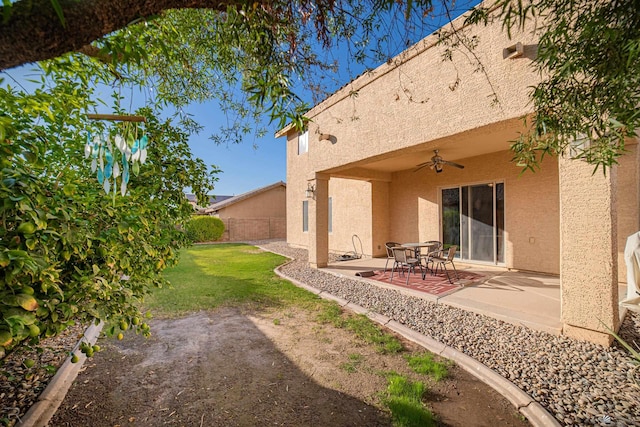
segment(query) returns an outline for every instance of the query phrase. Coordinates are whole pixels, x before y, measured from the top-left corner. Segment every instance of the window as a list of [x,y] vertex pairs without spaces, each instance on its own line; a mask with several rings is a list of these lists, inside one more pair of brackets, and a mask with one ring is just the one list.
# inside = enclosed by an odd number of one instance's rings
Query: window
[[308,232],[308,201],[303,201],[302,209],[303,219],[303,232]]
[[331,233],[332,231],[332,197],[329,197],[328,200],[328,232]]
[[298,155],[303,154],[307,152],[308,150],[308,131],[303,132],[305,133],[299,134],[298,139]]

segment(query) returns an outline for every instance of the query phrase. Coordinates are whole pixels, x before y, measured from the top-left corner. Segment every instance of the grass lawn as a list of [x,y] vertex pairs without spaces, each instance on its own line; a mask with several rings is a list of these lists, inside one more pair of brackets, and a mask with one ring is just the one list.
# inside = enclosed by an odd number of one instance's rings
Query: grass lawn
[[[315,311],[318,324],[329,323],[338,328],[347,329],[362,342],[375,347],[379,353],[402,356],[403,345],[397,338],[380,327],[364,315],[352,315],[344,312],[336,303],[327,301],[278,277],[272,270],[286,261],[284,257],[268,252],[264,252],[250,245],[230,243],[224,244],[194,246],[182,251],[179,265],[165,271],[165,276],[171,283],[172,287],[156,289],[145,299],[145,309],[150,309],[155,315],[163,317],[176,317],[195,311],[212,309],[222,306],[244,306],[256,308],[296,306]],[[426,390],[423,382],[414,382],[395,373],[382,373],[388,377],[388,387],[383,400],[392,414],[395,427],[434,425],[433,415],[423,404],[421,399]],[[407,361],[415,372],[432,376],[437,380],[447,376],[446,365],[422,354],[407,355]],[[350,362],[342,367],[348,371],[355,371],[363,361],[356,355],[350,355]]]
[[291,304],[306,306],[312,306],[322,302],[318,297],[278,277],[272,270],[286,261],[284,257],[268,252],[263,252],[251,245],[230,243],[231,244],[199,245],[182,250],[179,265],[165,271],[165,277],[172,283],[170,288],[155,289],[145,300],[145,307],[151,310],[155,315],[165,317],[175,317],[189,312],[212,309],[220,306],[247,304],[261,306],[275,306]]

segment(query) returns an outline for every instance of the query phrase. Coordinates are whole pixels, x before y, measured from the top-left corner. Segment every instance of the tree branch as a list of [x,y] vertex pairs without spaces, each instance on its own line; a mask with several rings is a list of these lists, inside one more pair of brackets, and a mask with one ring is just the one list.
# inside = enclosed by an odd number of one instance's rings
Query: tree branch
[[[20,0],[10,6],[10,13],[8,21],[0,24],[0,71],[24,64],[53,58],[72,51],[79,51],[85,46],[105,35],[122,28],[139,19],[154,16],[168,9],[195,8],[204,8],[224,11],[229,6],[240,6],[243,0],[85,0],[58,0],[64,15],[65,27],[62,23],[52,5],[50,0]],[[0,18],[5,12],[5,8],[0,8]]]

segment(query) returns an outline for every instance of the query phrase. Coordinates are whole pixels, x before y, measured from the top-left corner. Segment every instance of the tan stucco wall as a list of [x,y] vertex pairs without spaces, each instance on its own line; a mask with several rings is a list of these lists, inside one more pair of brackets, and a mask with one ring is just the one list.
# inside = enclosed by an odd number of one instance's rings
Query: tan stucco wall
[[[436,37],[429,37],[390,62],[362,76],[311,110],[307,115],[311,120],[309,124],[309,152],[298,155],[297,132],[293,131],[287,133],[287,156],[288,210],[287,232],[289,244],[304,246],[308,245],[308,234],[302,232],[302,204],[308,180],[313,179],[316,172],[328,172],[331,177],[330,191],[334,200],[334,211],[347,212],[361,199],[380,208],[390,203],[390,174],[378,173],[371,182],[365,170],[363,182],[344,186],[345,195],[335,191],[343,185],[336,178],[338,170],[395,155],[403,150],[424,149],[437,141],[437,145],[482,145],[476,135],[491,140],[492,130],[510,130],[509,137],[516,137],[514,129],[522,124],[516,119],[529,111],[527,89],[537,78],[529,66],[535,53],[535,37],[528,32],[509,40],[497,26],[465,28],[468,36],[480,35],[480,45],[473,51],[486,68],[486,73],[473,73],[473,67],[462,53],[456,51],[452,62],[442,60],[445,47],[435,45]],[[375,208],[359,212],[350,232],[334,228],[329,245],[335,251],[352,250],[351,237],[355,233],[362,239],[366,254],[384,254],[383,241],[394,238],[389,227],[383,224],[389,221],[387,210]],[[516,40],[525,43],[525,56],[512,60],[503,58],[503,48],[514,44]],[[502,134],[497,142],[503,151],[509,143]],[[500,104],[492,107],[490,96],[494,89]],[[332,138],[320,140],[318,134],[329,134]],[[348,200],[351,206],[344,210],[344,200]],[[453,135],[466,134],[464,140]],[[425,160],[416,158],[416,163]],[[456,82],[457,74],[462,78]],[[352,171],[344,176],[352,176]]]
[[[371,193],[371,185],[367,182],[333,178],[329,182],[329,194],[332,199],[332,205],[333,231],[329,233],[329,250],[334,253],[342,253],[354,251],[352,235],[356,235],[362,243],[363,251],[366,256],[371,256],[372,226]],[[307,200],[311,209],[312,200],[305,198],[306,180],[305,185],[301,186],[297,193],[293,193],[294,186],[289,187],[289,195],[288,200],[296,200],[288,205],[289,216],[287,222],[287,242],[295,246],[308,247],[308,232],[302,232],[302,201]],[[356,250],[360,253],[360,244],[356,239]]]
[[227,207],[222,208],[218,212],[219,218],[286,218],[286,191],[284,186],[279,186],[239,201]]
[[[362,240],[365,254],[379,256],[384,255],[384,243],[391,240],[401,242],[435,240],[440,240],[440,219],[439,196],[441,188],[489,182],[505,182],[505,216],[506,246],[505,263],[507,267],[558,274],[560,258],[559,254],[558,169],[556,159],[548,158],[537,173],[520,174],[520,169],[510,162],[511,154],[507,151],[460,160],[465,166],[464,170],[448,168],[440,175],[427,168],[417,172],[409,171],[394,173],[392,183],[331,178],[329,182],[329,193],[333,200],[333,230],[329,237],[329,247],[332,252],[353,251],[351,237],[354,233]],[[297,226],[289,229],[288,242],[303,246],[307,246],[308,234],[301,232],[302,198],[298,197],[300,206],[289,219],[288,224],[298,222]],[[288,199],[296,199],[295,194]]]
[[395,174],[391,187],[391,208],[392,240],[405,241],[440,240],[440,226],[439,195],[442,188],[491,182],[505,182],[505,233],[506,243],[505,265],[510,268],[559,274],[558,164],[552,159],[545,160],[539,172],[520,174],[520,169],[510,162],[512,155],[507,150],[498,153],[459,160],[466,166],[463,170],[448,168],[438,175],[427,168],[417,172],[407,171]]
[[559,161],[561,266],[561,302],[562,318],[565,324],[564,333],[577,338],[586,339],[607,344],[612,339],[601,324],[615,331],[619,322],[618,313],[618,282],[616,213],[617,185],[617,168],[613,168],[605,175],[601,173],[593,174],[593,167],[585,162],[560,157]]
[[[528,171],[521,175],[521,169],[512,163],[508,163],[505,184],[505,227],[507,231],[507,266],[519,269],[558,274],[560,261],[558,163],[553,157],[547,157],[542,163],[540,168],[535,173]],[[512,155],[511,151],[503,152],[503,161],[508,162]]]
[[[483,72],[476,72],[466,56],[454,51],[454,62],[441,61],[445,46],[435,46],[435,37],[429,37],[397,58],[352,82],[309,112],[309,152],[297,155],[297,132],[289,131],[287,135],[288,228],[287,239],[292,244],[307,247],[310,242],[317,242],[310,250],[310,260],[326,246],[337,252],[351,250],[351,234],[358,234],[362,240],[365,254],[382,255],[385,241],[420,241],[440,239],[439,191],[444,187],[499,181],[505,183],[506,266],[511,268],[561,274],[563,322],[568,335],[600,342],[609,339],[594,319],[597,314],[610,327],[615,328],[618,320],[617,281],[626,277],[624,263],[620,261],[626,237],[640,228],[640,154],[634,145],[607,177],[593,176],[591,167],[546,157],[539,172],[520,175],[520,169],[511,163],[510,143],[522,128],[521,118],[531,112],[530,88],[540,80],[530,65],[536,53],[536,37],[531,31],[514,35],[511,41],[502,33],[499,23],[492,26],[470,28],[466,36],[479,35],[479,43],[473,54],[485,67]],[[326,245],[326,236],[317,236],[313,233],[324,228],[310,225],[310,233],[302,233],[302,204],[307,183],[319,175],[330,178],[327,195],[333,198],[333,230]],[[415,174],[412,170],[416,164],[427,161],[435,149],[441,150],[443,156],[465,165],[463,170],[447,167],[440,175],[426,168]],[[524,43],[526,53],[519,59],[503,59],[503,49],[516,42]],[[494,91],[499,103],[493,105],[490,100]]]
[[[480,44],[474,52],[486,67],[486,74],[474,72],[468,60],[460,52],[454,53],[454,62],[441,61],[445,47],[433,46],[435,38],[429,37],[396,59],[393,64],[386,64],[354,81],[309,112],[309,151],[301,155],[297,154],[297,133],[290,132],[287,139],[288,227],[288,243],[306,247],[309,233],[302,233],[302,203],[307,182],[315,172],[334,172],[329,189],[333,202],[333,231],[329,237],[329,249],[338,252],[352,250],[351,237],[355,233],[362,239],[365,255],[384,255],[384,242],[391,240],[409,241],[440,239],[438,196],[440,186],[475,183],[481,181],[504,180],[506,185],[508,238],[506,263],[511,267],[558,273],[557,166],[552,161],[537,178],[542,184],[527,176],[517,180],[519,169],[509,164],[508,141],[503,134],[493,138],[492,133],[521,127],[518,117],[529,112],[528,88],[537,78],[529,66],[535,51],[535,39],[532,34],[518,35],[511,42],[498,26],[468,28],[468,35],[480,35]],[[428,146],[474,148],[487,142],[503,154],[472,161],[465,170],[437,175],[427,169],[414,174],[410,171],[377,174],[366,170],[374,180],[339,180],[340,169],[361,165],[366,169],[366,163],[394,156],[399,152]],[[512,45],[516,40],[525,43],[525,56],[514,60],[503,58],[503,48]],[[537,215],[555,213],[555,217],[543,223],[529,221]],[[495,90],[500,104],[492,107],[489,96]],[[450,89],[457,75],[461,76],[454,91]],[[330,140],[317,138],[320,133],[332,135]],[[340,220],[349,222],[349,227],[342,229]],[[513,250],[514,245],[521,247],[522,253]],[[416,164],[427,159],[416,157]],[[517,134],[513,130],[508,136],[514,138]],[[424,177],[425,181],[415,180],[416,176]],[[347,94],[357,91],[357,97]],[[500,168],[510,168],[508,173]]]
[[286,238],[286,218],[268,217],[270,218],[222,218],[225,225],[225,229],[223,235],[218,241],[222,242],[229,241],[241,241],[271,239],[282,239]]
[[[460,160],[465,166],[465,170],[447,169],[440,175],[426,168],[418,172],[405,171],[392,174],[393,182],[371,182],[333,178],[329,182],[329,191],[333,201],[333,232],[329,234],[330,250],[338,253],[353,250],[351,237],[354,233],[362,239],[365,255],[380,256],[384,254],[384,241],[440,240],[439,189],[446,187],[496,181],[505,183],[505,212],[506,248],[505,265],[510,268],[559,274],[560,253],[558,168],[556,159],[547,157],[537,172],[520,174],[520,169],[510,162],[512,152],[504,151],[499,153]],[[628,154],[621,158],[618,170],[618,234],[619,280],[625,283],[626,277],[623,254],[627,236],[639,230],[640,216],[638,206],[639,197],[638,160],[640,153],[636,145],[630,145]],[[297,208],[289,218],[289,223],[288,239],[290,243],[307,247],[308,235],[302,233],[301,206],[307,181],[303,180],[297,196],[291,195],[290,200],[297,199]],[[289,188],[293,188],[295,177],[289,177]]]
[[390,183],[386,182],[375,181],[370,183],[371,187],[372,225],[372,247],[371,251],[373,256],[386,256],[385,242],[391,241],[391,230],[390,199]]
[[225,231],[220,241],[240,241],[279,238],[284,238],[286,234],[286,189],[284,185],[274,187],[240,200],[226,207],[220,209],[213,215],[222,219],[225,224]]
[[287,169],[286,173],[287,187],[286,209],[287,215],[287,241],[290,245],[308,247],[308,233],[303,231],[303,201],[307,200],[305,197],[305,190],[307,189],[308,177],[311,168],[308,159],[308,153],[297,155],[297,134],[291,132],[287,137]]
[[[307,155],[308,167],[319,172],[378,155],[383,156],[395,151],[484,126],[522,116],[530,112],[531,106],[528,100],[529,87],[537,81],[537,75],[530,66],[536,47],[534,36],[529,32],[516,36],[510,41],[497,25],[485,27],[477,26],[466,30],[469,36],[479,35],[480,42],[474,53],[485,67],[486,73],[474,72],[474,67],[463,53],[454,51],[453,62],[443,61],[444,46],[432,46],[436,41],[435,36],[430,36],[392,62],[363,75],[311,110],[307,115],[311,120],[309,127],[309,151]],[[512,45],[517,40],[525,44],[525,56],[515,59],[503,59],[503,48]],[[398,67],[394,64],[420,51],[419,55]],[[494,89],[499,101],[498,105],[491,105],[491,96]],[[319,140],[319,134],[330,134],[332,139]],[[461,77],[452,91],[457,76]]]
[[313,183],[315,190],[315,196],[309,199],[309,216],[308,245],[309,263],[312,268],[319,268],[327,266],[329,257],[329,241],[328,220],[329,180],[328,176],[321,174],[316,174]]
[[[340,253],[354,251],[352,236],[356,235],[361,240],[365,255],[371,256],[372,238],[372,220],[371,197],[371,184],[367,182],[333,178],[329,182],[329,194],[332,200],[333,231],[329,233],[329,248],[331,252]],[[360,251],[359,243],[356,239],[356,251]]]

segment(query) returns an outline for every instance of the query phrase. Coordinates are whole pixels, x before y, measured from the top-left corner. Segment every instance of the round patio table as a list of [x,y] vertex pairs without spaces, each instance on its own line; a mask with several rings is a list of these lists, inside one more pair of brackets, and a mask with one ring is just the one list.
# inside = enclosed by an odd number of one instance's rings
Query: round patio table
[[[438,242],[413,242],[411,243],[402,243],[401,246],[414,250],[415,254],[416,254],[416,258],[420,258],[421,248],[426,247],[430,248],[437,247],[441,244]],[[427,254],[431,252],[432,251],[428,249]]]
[[[402,246],[410,249],[415,252],[415,258],[419,259],[421,263],[422,258],[425,258],[425,265],[426,271],[428,271],[432,274],[435,272],[431,269],[429,269],[428,259],[434,251],[441,248],[442,244],[438,241],[429,241],[427,242],[418,242],[402,243]],[[421,248],[427,247],[426,255],[421,256]],[[423,280],[425,277],[427,272],[423,272]]]

